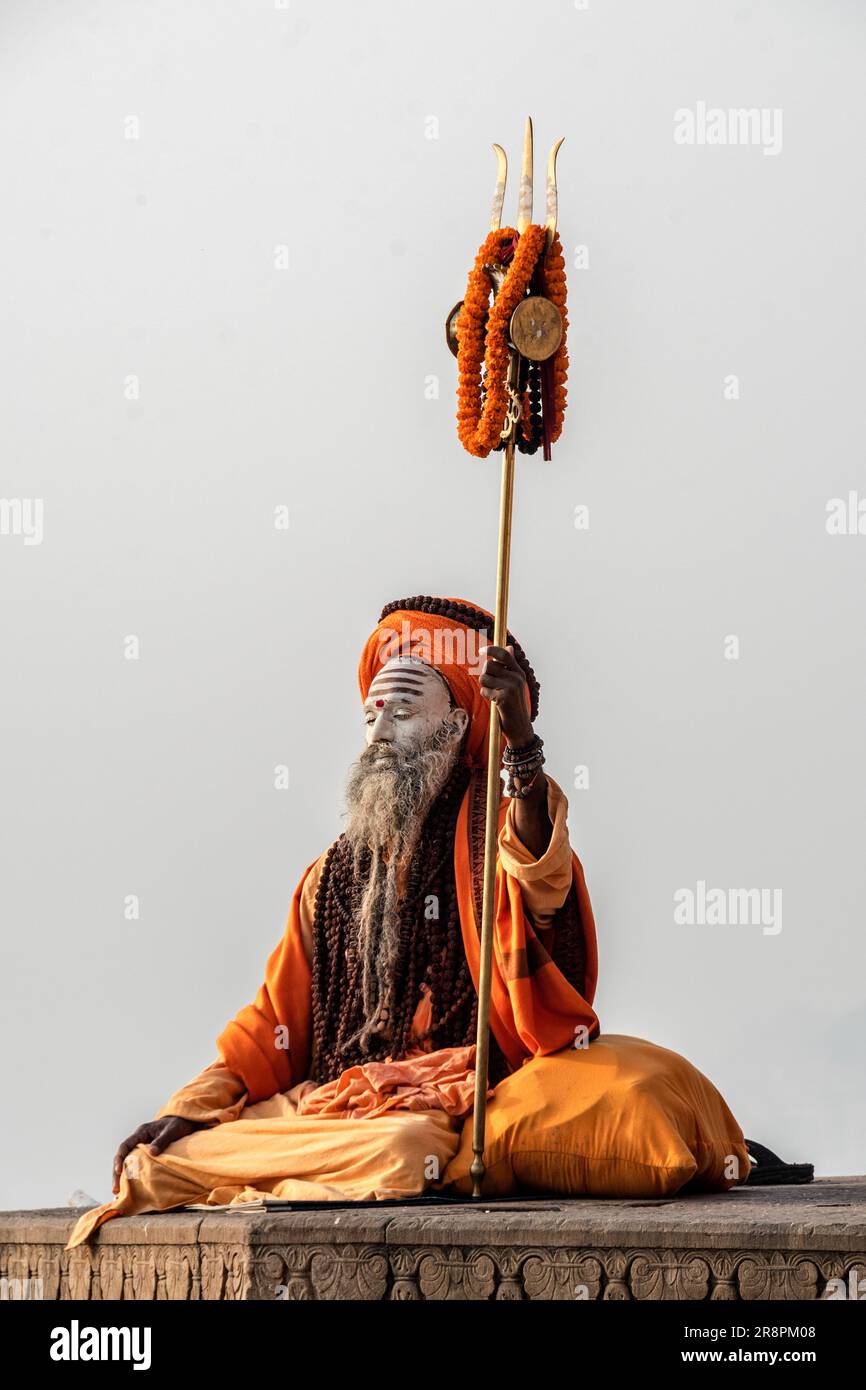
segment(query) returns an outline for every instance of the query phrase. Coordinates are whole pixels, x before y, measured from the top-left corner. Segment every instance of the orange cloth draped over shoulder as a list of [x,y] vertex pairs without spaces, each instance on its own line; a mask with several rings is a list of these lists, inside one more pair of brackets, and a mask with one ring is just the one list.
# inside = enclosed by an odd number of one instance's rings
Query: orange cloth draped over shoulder
[[[531,1057],[553,1053],[600,1032],[598,1019],[592,1007],[598,972],[596,931],[582,867],[574,854],[572,868],[584,941],[585,973],[583,994],[567,982],[524,910],[519,884],[497,862],[490,1022],[494,1035],[513,1069]],[[241,1010],[216,1041],[226,1065],[243,1079],[252,1105],[307,1079],[311,1053],[311,976],[301,938],[299,901],[308,866],[294,894],[285,935],[268,960],[264,980],[253,1003]],[[465,628],[463,660],[453,631],[463,626],[451,619],[405,608],[390,613],[374,630],[364,647],[358,674],[363,699],[379,667],[398,653],[391,640],[396,632],[404,654],[411,650],[441,670],[458,704],[472,717],[466,745],[466,760],[477,770],[485,765],[489,724],[489,703],[480,693],[475,630]],[[475,784],[470,781],[458,818],[453,857],[463,944],[476,990],[480,963],[480,941],[473,886],[470,810]],[[503,798],[500,808],[500,832],[509,802]],[[410,645],[402,646],[407,623]]]

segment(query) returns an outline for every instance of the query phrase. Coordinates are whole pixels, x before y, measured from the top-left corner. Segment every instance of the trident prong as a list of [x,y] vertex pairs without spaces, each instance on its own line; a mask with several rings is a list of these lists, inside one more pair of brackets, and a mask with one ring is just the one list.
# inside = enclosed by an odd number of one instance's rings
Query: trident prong
[[507,157],[503,148],[498,144],[494,143],[492,147],[496,155],[497,163],[497,181],[491,210],[490,231],[495,231],[500,228],[507,178]]
[[558,211],[558,200],[556,178],[556,160],[559,149],[564,141],[564,136],[553,144],[549,156],[547,170],[546,201],[547,214],[546,219],[547,234],[546,239],[546,249],[550,248],[556,230]]
[[[517,231],[522,234],[532,223],[533,199],[533,126],[531,117],[526,118],[522,165],[518,201]],[[542,361],[556,349],[559,339],[556,335],[555,310],[548,309],[545,317],[549,335],[543,344],[535,340],[539,337],[537,319],[525,327],[529,337],[524,336],[520,350],[523,356],[535,361]],[[556,180],[556,157],[565,138],[561,138],[553,144],[548,157],[546,191],[546,225],[545,252],[550,249],[556,230],[558,211],[558,200]],[[489,230],[493,232],[500,230],[507,182],[508,160],[504,149],[499,143],[492,143],[497,163],[497,179],[492,203]],[[456,358],[459,352],[459,315],[463,304],[460,300],[446,318],[445,330],[447,346]],[[494,262],[483,267],[492,283],[494,298],[498,295],[507,276],[507,268],[494,257]],[[538,310],[536,294],[533,312]]]
[[524,140],[523,159],[520,183],[518,204],[517,231],[522,234],[532,222],[533,194],[533,131],[531,117],[527,117]]

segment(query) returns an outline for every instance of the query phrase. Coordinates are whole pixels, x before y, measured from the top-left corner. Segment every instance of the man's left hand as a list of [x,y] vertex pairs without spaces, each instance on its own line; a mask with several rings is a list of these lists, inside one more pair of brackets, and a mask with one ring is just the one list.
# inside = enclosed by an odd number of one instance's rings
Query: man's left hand
[[485,658],[480,679],[481,694],[495,703],[498,709],[502,732],[510,745],[519,747],[528,743],[533,737],[533,730],[528,711],[526,692],[526,679],[514,655],[513,646],[504,647],[491,645],[481,649],[481,653]]

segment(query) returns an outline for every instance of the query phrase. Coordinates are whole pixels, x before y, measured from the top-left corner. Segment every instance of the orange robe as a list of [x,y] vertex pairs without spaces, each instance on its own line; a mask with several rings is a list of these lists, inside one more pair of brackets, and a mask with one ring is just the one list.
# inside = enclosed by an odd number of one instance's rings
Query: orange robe
[[[267,960],[264,980],[253,1003],[242,1009],[218,1037],[219,1058],[166,1102],[155,1118],[176,1114],[206,1126],[153,1158],[141,1145],[127,1161],[117,1199],[82,1216],[66,1248],[79,1244],[111,1216],[198,1202],[242,1202],[263,1194],[293,1198],[410,1196],[424,1190],[455,1154],[463,1121],[473,1107],[474,1047],[432,1050],[431,1040],[402,1060],[353,1067],[322,1087],[309,1079],[313,1057],[311,1018],[312,927],[323,854],[305,871],[294,894],[285,935]],[[536,860],[515,834],[513,801],[501,800],[495,899],[490,1026],[511,1067],[573,1045],[579,1031],[595,1038],[600,1028],[592,1006],[598,970],[595,928],[582,868],[567,839],[567,800],[558,785],[548,777],[548,812],[553,828],[547,851]],[[454,858],[461,932],[472,977],[477,988],[480,951],[477,884],[473,883],[472,844],[483,831],[483,802],[473,781],[464,798],[456,828]],[[577,891],[585,959],[584,994],[572,987],[551,959],[554,913],[563,905],[573,882]],[[430,993],[424,994],[415,1013],[414,1034],[423,1034],[430,1022]]]

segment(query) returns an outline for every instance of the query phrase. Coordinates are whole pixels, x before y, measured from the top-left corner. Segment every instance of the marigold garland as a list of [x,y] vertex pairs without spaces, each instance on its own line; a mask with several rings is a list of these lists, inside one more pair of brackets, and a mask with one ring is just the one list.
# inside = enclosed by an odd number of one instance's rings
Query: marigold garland
[[[499,441],[508,408],[506,380],[508,368],[508,327],[513,310],[524,296],[544,245],[545,228],[531,224],[521,236],[513,228],[504,228],[490,233],[480,248],[470,275],[457,326],[458,344],[458,435],[467,451],[479,457],[486,457]],[[487,312],[493,285],[482,267],[490,263],[503,263],[503,255],[515,247],[501,290]],[[482,403],[482,360],[484,371]]]
[[[554,411],[550,439],[559,438],[565,406],[567,369],[564,260],[558,235],[554,235],[550,249],[542,261],[547,232],[544,226],[530,224],[521,236],[513,227],[490,232],[476,255],[457,324],[458,352],[458,435],[465,449],[476,457],[486,457],[500,442],[509,403],[506,381],[509,361],[508,332],[511,316],[539,271],[543,290],[563,315],[563,338],[552,361]],[[485,264],[507,264],[504,282],[491,307],[492,282],[483,268]]]
[[551,443],[556,442],[561,435],[567,395],[566,382],[569,362],[567,348],[567,328],[565,263],[559,233],[555,232],[542,269],[546,296],[554,303],[562,318],[562,336],[560,344],[553,358],[554,415],[553,426],[550,438]]

